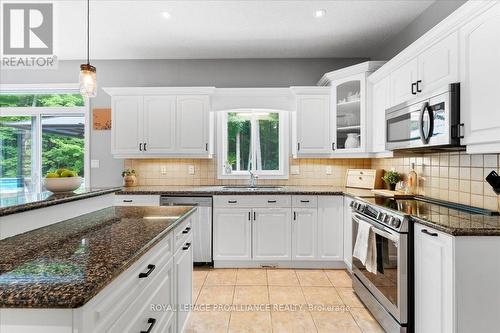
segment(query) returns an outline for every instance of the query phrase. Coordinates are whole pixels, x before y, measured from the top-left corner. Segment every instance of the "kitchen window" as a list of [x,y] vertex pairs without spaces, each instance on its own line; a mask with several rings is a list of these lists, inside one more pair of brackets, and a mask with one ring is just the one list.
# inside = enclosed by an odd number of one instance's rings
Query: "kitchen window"
[[42,191],[42,179],[47,172],[55,171],[59,168],[67,168],[75,171],[84,178],[84,186],[89,186],[89,176],[88,149],[89,145],[88,112],[87,100],[80,95],[77,88],[59,88],[51,90],[42,87],[38,89],[19,87],[2,87],[0,97],[0,194],[15,194]]
[[238,178],[243,179],[248,178],[250,170],[261,178],[274,179],[288,179],[288,156],[285,130],[288,131],[288,117],[286,112],[275,110],[253,109],[244,110],[232,110],[219,112],[218,148],[218,176],[222,179]]

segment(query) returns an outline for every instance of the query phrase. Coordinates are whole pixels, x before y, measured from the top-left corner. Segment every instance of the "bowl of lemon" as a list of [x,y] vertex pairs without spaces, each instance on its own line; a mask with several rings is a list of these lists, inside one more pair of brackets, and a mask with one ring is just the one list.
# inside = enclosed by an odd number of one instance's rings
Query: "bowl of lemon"
[[67,169],[61,168],[54,172],[48,172],[44,178],[43,181],[46,190],[55,193],[72,192],[80,187],[82,182],[82,178],[78,176],[77,172]]

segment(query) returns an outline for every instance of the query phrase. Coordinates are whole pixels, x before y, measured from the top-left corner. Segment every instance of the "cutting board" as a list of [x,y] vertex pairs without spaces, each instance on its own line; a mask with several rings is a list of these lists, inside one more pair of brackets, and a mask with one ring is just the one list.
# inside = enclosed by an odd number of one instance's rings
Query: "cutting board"
[[376,194],[379,195],[387,197],[398,198],[409,198],[414,197],[414,195],[408,194],[403,193],[405,192],[387,190],[383,189],[372,189],[371,191]]

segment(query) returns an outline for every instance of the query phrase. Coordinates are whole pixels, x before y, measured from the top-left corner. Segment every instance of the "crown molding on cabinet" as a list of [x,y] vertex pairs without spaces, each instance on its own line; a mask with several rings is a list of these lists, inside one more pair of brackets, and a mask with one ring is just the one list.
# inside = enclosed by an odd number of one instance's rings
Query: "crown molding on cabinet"
[[370,75],[368,79],[371,83],[379,81],[390,74],[393,70],[401,66],[432,45],[455,31],[475,17],[479,15],[497,3],[496,1],[468,1],[431,29],[386,63],[380,68]]
[[141,96],[154,95],[212,95],[215,91],[216,87],[106,87],[102,89],[109,95],[112,96],[136,96],[143,95]]
[[295,94],[300,94],[317,95],[321,95],[330,94],[330,87],[318,86],[293,86],[289,89]]
[[329,72],[324,74],[317,84],[319,86],[328,86],[333,81],[361,73],[370,73],[375,71],[381,67],[387,62],[384,61],[367,61],[362,63],[337,70]]

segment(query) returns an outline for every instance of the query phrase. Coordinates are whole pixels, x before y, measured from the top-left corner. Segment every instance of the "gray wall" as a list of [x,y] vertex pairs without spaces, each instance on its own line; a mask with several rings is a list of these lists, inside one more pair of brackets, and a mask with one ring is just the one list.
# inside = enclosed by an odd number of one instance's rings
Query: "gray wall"
[[[368,59],[356,58],[352,59],[335,58],[331,59],[232,59],[210,60],[109,60],[91,62],[97,67],[98,87],[125,86],[205,86],[228,87],[285,87],[295,85],[315,85],[324,73],[330,71],[365,61]],[[99,159],[101,168],[91,170],[91,185],[95,187],[104,186],[114,186],[122,184],[120,174],[123,167],[123,161],[114,159],[110,156],[110,131],[91,131],[91,159]],[[0,83],[6,84],[31,83],[70,83],[77,82],[80,61],[60,61],[58,70],[0,70]],[[91,100],[91,107],[110,107],[110,97],[99,88],[97,97]]]
[[420,15],[399,33],[398,33],[396,37],[389,40],[382,44],[378,52],[374,53],[370,58],[374,60],[389,60],[415,41],[433,27],[467,1],[465,0],[438,0],[430,6]]

